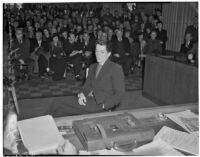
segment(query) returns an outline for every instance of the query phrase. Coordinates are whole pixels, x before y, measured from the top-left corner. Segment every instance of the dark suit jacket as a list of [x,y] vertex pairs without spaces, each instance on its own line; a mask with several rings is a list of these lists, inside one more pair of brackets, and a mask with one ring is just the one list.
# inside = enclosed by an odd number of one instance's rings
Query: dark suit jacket
[[191,41],[188,46],[187,48],[186,46],[186,42],[184,42],[181,46],[180,53],[183,53],[187,55],[188,51],[192,49],[193,45],[193,42]]
[[[39,47],[39,45],[35,37],[33,40],[32,38],[32,41],[30,43],[30,52],[32,53],[34,51],[36,47]],[[43,40],[42,39],[41,46],[45,51],[48,51],[48,48],[46,42]]]
[[16,53],[19,55],[19,59],[24,59],[22,60],[28,61],[30,55],[29,51],[30,53],[30,41],[28,39],[24,38],[23,37],[23,42],[21,43],[20,44],[16,38],[15,38],[13,42],[12,50],[17,49],[15,48],[19,48]]
[[90,66],[88,76],[84,85],[81,92],[83,92],[85,96],[89,96],[87,95],[92,91],[97,104],[104,104],[106,110],[120,103],[122,99],[124,92],[125,94],[124,75],[121,66],[109,60],[107,60],[104,64],[97,78],[95,77],[97,65],[97,63],[93,64]]

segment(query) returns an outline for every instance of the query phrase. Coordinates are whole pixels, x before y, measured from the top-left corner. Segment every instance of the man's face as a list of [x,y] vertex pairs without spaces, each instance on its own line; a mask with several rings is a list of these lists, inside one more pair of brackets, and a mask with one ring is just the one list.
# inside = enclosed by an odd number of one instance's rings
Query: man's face
[[185,37],[186,42],[193,40],[192,39],[192,37],[190,33],[187,33]]
[[107,45],[102,45],[98,44],[97,43],[95,52],[96,58],[98,63],[101,64],[105,63],[105,62],[109,57],[111,54],[111,52],[108,52],[106,46]]
[[75,35],[74,34],[70,34],[69,39],[70,42],[73,43],[75,42]]
[[18,39],[22,39],[23,35],[22,31],[20,30],[19,29],[16,33],[17,40]]
[[37,40],[41,40],[42,38],[42,33],[38,32],[36,34],[36,38]]
[[83,38],[84,40],[88,41],[89,39],[89,35],[86,33],[84,33]]
[[157,25],[159,29],[162,29],[162,23],[158,23]]
[[130,32],[125,32],[125,37],[128,38],[130,37]]
[[122,33],[119,29],[116,33],[117,38],[122,38]]
[[151,39],[154,39],[152,40],[156,39],[156,35],[157,36],[156,32],[151,32]]
[[67,32],[65,30],[63,33],[62,31],[62,36],[65,37],[67,37]]
[[107,40],[107,33],[103,32],[102,35],[102,39],[105,43]]
[[108,34],[110,36],[114,35],[113,34],[113,30],[111,29],[109,29]]
[[56,37],[53,37],[53,41],[56,42],[58,42],[58,36],[54,36]]

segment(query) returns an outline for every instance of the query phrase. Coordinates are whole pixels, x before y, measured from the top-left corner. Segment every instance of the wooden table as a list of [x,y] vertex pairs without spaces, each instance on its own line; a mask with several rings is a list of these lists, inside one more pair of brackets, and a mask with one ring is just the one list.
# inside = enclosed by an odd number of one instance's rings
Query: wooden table
[[[158,119],[157,117],[158,113],[164,113],[162,114],[176,112],[187,110],[190,110],[195,113],[198,113],[198,104],[196,103],[189,103],[191,104],[174,105],[158,107],[146,108],[137,109],[129,110],[116,111],[112,112],[108,112],[92,114],[83,115],[55,118],[56,125],[59,127],[60,126],[67,126],[72,127],[72,122],[75,120],[79,120],[87,118],[91,118],[98,117],[115,115],[125,113],[123,112],[127,112],[134,115],[134,116],[142,121],[144,125],[147,125],[153,128],[156,133],[165,125],[170,127],[175,128],[179,130],[184,130],[182,128],[171,121],[169,120],[163,121]],[[77,135],[72,135],[74,136],[64,136],[64,138],[68,138],[76,147],[79,150],[83,149],[82,148],[80,142],[76,136]],[[24,147],[22,143],[19,143],[19,151],[22,155],[26,151],[27,151]]]
[[148,55],[146,58],[145,63],[144,85],[143,90],[143,96],[144,96],[159,104],[164,105],[189,103],[194,102],[198,102],[198,68],[189,64],[181,63],[183,62],[178,62],[174,60],[161,57]]

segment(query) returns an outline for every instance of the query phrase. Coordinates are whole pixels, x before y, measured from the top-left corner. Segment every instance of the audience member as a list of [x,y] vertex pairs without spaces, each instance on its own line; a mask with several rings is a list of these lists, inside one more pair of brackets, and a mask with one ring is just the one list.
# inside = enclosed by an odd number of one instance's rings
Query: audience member
[[163,25],[162,21],[158,21],[157,24],[157,40],[159,40],[162,47],[162,54],[165,55],[166,54],[165,52],[166,46],[167,36],[167,32],[164,28],[163,30]]

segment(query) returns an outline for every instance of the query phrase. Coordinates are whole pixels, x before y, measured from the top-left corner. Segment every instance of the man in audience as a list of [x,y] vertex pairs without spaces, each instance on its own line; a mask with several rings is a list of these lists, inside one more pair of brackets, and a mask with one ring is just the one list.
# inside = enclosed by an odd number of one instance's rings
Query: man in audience
[[79,91],[78,98],[72,96],[69,101],[64,100],[60,99],[61,102],[53,102],[50,107],[48,114],[52,114],[55,117],[74,115],[81,114],[93,113],[106,111],[112,109],[114,106],[119,105],[123,97],[125,90],[124,81],[124,77],[123,72],[121,66],[117,64],[110,61],[109,59],[111,52],[110,46],[108,42],[99,41],[96,45],[95,56],[96,54],[97,63],[90,65],[88,76],[80,93]]
[[82,52],[80,44],[75,42],[76,38],[75,39],[75,34],[73,33],[69,33],[68,41],[66,45],[66,49],[64,49],[64,50],[66,54],[66,61],[72,63],[73,65],[75,77],[78,80],[80,80],[80,72],[82,64],[81,66],[81,63],[83,50]]
[[144,51],[145,54],[153,54],[158,55],[162,54],[162,48],[160,44],[160,41],[156,39],[157,35],[157,31],[156,30],[152,30],[151,33],[151,38],[147,43],[146,47]]
[[129,73],[129,72],[131,65],[132,61],[130,55],[130,47],[129,40],[127,38],[123,38],[122,33],[122,31],[121,30],[117,30],[116,33],[116,37],[117,37],[114,43],[113,48],[113,60],[118,63],[122,65],[124,72],[124,73],[126,77]]
[[187,27],[185,32],[185,36],[187,33],[190,33],[193,39],[191,40],[195,43],[196,42],[198,42],[198,18],[199,17],[195,16],[192,21],[193,24]]
[[94,53],[95,49],[95,43],[91,40],[89,35],[88,32],[84,32],[83,37],[83,42],[81,44],[81,48],[83,52],[83,59],[86,65],[86,67],[87,67],[91,66],[89,65],[95,62],[95,57]]
[[[41,49],[46,50],[47,46],[46,48],[46,44],[43,40],[42,36],[42,32],[38,31],[37,30],[35,37],[30,44],[30,50],[31,54],[30,57],[33,61],[34,59],[34,73],[38,73],[39,71],[39,67],[37,66],[44,67],[41,64],[43,63],[38,64],[39,54],[40,56],[39,51],[41,51]],[[39,77],[40,76],[44,76],[44,72],[41,71],[41,68],[40,69]]]
[[28,72],[28,77],[30,77],[32,76],[32,72],[33,62],[29,59],[30,55],[30,44],[29,40],[23,37],[23,32],[20,28],[16,30],[16,37],[13,42],[12,47],[11,49],[15,51],[16,51],[15,60],[14,61],[14,65],[16,80],[22,79],[21,78],[21,73],[20,71],[24,68],[26,68],[22,66],[26,64],[28,65],[28,69],[27,74]]
[[186,33],[185,36],[184,43],[181,45],[180,52],[181,53],[184,55],[187,60],[188,60],[188,53],[193,47],[194,42],[192,41],[192,37],[191,33]]
[[163,30],[163,25],[162,21],[158,21],[157,24],[157,40],[159,40],[162,47],[162,54],[165,55],[166,53],[165,52],[167,37],[167,32],[164,28]]

